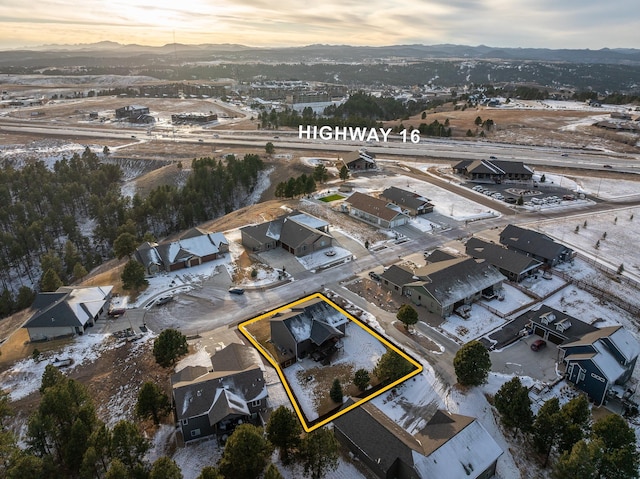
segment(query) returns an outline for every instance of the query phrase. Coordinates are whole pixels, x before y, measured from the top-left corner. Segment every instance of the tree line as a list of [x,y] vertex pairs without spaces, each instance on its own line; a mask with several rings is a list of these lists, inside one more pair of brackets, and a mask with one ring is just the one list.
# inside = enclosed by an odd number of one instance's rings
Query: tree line
[[241,160],[230,154],[225,159],[202,158],[192,160],[190,177],[182,188],[166,185],[155,187],[145,199],[138,194],[131,198],[122,195],[120,188],[123,173],[118,165],[102,163],[99,156],[87,147],[82,153],[58,161],[49,169],[43,161],[32,161],[19,168],[6,161],[0,169],[0,201],[4,205],[0,212],[0,315],[11,314],[29,304],[35,290],[50,291],[61,285],[81,279],[88,271],[113,255],[113,243],[123,233],[132,234],[138,241],[162,237],[223,215],[247,204],[249,196],[257,184],[258,174],[265,166],[258,155],[246,155]]

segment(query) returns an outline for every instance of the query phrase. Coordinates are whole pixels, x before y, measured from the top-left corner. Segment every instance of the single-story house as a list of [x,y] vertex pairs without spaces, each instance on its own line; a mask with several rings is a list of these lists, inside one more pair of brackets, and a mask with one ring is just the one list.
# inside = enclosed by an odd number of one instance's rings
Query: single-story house
[[429,311],[445,317],[453,313],[455,309],[463,305],[471,304],[483,296],[495,296],[502,288],[502,283],[506,278],[493,266],[485,261],[479,262],[472,258],[466,257],[459,257],[453,259],[431,263],[414,271],[414,275],[420,279],[404,285],[405,295],[409,297],[414,304],[425,306]]
[[409,220],[409,216],[401,211],[399,207],[395,206],[384,200],[377,198],[358,192],[354,192],[350,197],[345,200],[343,207],[348,210],[348,213],[352,216],[363,221],[385,228],[392,228],[406,224]]
[[313,253],[323,249],[332,247],[334,239],[329,233],[329,223],[306,213],[294,212],[283,216],[274,220],[256,225],[252,225],[241,228],[242,245],[252,252],[261,252],[271,250],[280,247],[298,257]]
[[524,254],[544,263],[547,267],[552,267],[560,263],[569,261],[575,256],[575,252],[570,248],[556,242],[551,238],[545,234],[523,228],[511,224],[506,226],[500,234],[500,243],[504,245],[511,250]]
[[219,258],[229,251],[229,243],[222,233],[211,233],[198,228],[191,228],[178,240],[155,243],[145,242],[136,249],[133,257],[143,265],[147,275],[153,275],[161,271],[168,272],[199,265]]
[[404,213],[414,216],[420,215],[433,212],[434,205],[433,205],[428,198],[406,190],[392,186],[384,190],[380,195],[381,198],[400,207]]
[[375,161],[375,155],[366,151],[365,149],[360,149],[360,150],[348,153],[341,157],[339,159],[337,166],[338,170],[342,168],[342,166],[346,166],[350,171],[355,170],[365,170],[376,169],[377,165]]
[[339,347],[338,342],[344,335],[349,319],[343,314],[321,298],[314,298],[288,310],[280,312],[270,319],[271,343],[275,346],[278,356],[277,360],[285,368],[300,359],[310,356],[316,360],[329,360]]
[[607,395],[612,393],[612,388],[617,385],[624,385],[632,376],[640,350],[640,343],[632,334],[621,326],[604,327],[588,333],[573,341],[564,343],[559,346],[560,354],[560,360],[564,366],[566,379],[580,389],[586,392],[595,403],[602,405],[607,399]]
[[332,420],[337,440],[346,447],[380,479],[429,479],[433,478],[460,479],[489,479],[495,475],[497,460],[504,452],[491,436],[475,418],[452,413],[442,410],[437,410],[421,429],[411,433],[404,429],[386,415],[370,401]]
[[232,343],[211,356],[211,367],[199,366],[187,366],[171,376],[172,396],[175,408],[175,418],[180,428],[185,443],[190,441],[217,434],[223,442],[236,425],[249,421],[259,421],[259,415],[266,407],[267,389],[264,378],[264,367],[255,348],[237,343]]
[[521,183],[527,183],[532,182],[534,171],[522,162],[491,159],[492,160],[463,160],[456,164],[452,167],[455,173],[463,175],[471,181],[483,183],[500,183],[504,182]]
[[416,279],[413,272],[398,265],[393,265],[383,271],[380,277],[381,284],[388,289],[404,295],[404,285],[411,283]]
[[537,273],[542,265],[542,262],[531,257],[508,249],[497,244],[488,242],[472,237],[466,242],[466,254],[477,259],[484,259],[494,266],[511,281],[518,282]]
[[31,307],[32,313],[22,327],[27,329],[31,341],[38,341],[51,339],[57,337],[79,334],[83,334],[86,329],[93,326],[98,319],[106,316],[113,286],[87,287],[71,287],[63,286],[55,292],[44,292],[38,293]]

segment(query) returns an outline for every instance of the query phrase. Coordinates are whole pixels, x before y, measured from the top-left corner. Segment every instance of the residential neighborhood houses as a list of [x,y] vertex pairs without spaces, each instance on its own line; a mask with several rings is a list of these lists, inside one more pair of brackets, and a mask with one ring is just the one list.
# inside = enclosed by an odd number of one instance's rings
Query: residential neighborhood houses
[[564,262],[569,261],[575,256],[575,252],[571,249],[555,241],[547,235],[528,229],[521,228],[511,224],[506,226],[500,235],[500,242],[511,250],[524,254],[542,262],[548,267],[552,267]]
[[344,209],[352,216],[362,221],[368,222],[383,228],[392,228],[406,224],[409,220],[409,216],[401,211],[399,207],[394,206],[387,201],[364,194],[356,191],[348,198],[345,201]]

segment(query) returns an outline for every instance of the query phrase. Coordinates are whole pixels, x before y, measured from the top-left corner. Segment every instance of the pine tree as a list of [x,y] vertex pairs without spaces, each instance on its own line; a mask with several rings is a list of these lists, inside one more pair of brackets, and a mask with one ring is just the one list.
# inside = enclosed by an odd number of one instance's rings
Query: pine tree
[[266,426],[267,439],[276,447],[279,449],[280,457],[284,465],[289,465],[292,452],[298,447],[302,430],[300,423],[294,412],[284,406],[281,406],[272,413]]
[[333,402],[342,404],[343,400],[343,392],[341,384],[338,378],[335,378],[333,382],[332,386],[330,390],[330,398],[331,398]]
[[462,386],[477,386],[484,383],[488,377],[488,373],[491,367],[491,362],[488,351],[482,343],[476,340],[467,343],[460,348],[455,355],[453,364],[458,381]]
[[533,414],[531,408],[531,401],[528,394],[528,388],[522,384],[518,376],[503,384],[494,397],[494,404],[501,416],[501,421],[506,427],[514,429],[514,437],[518,430],[526,432],[530,429],[533,423]]
[[147,381],[142,386],[138,394],[136,408],[136,414],[142,418],[152,417],[154,424],[158,425],[160,421],[160,417],[165,414],[170,410],[170,405],[168,397],[160,388],[157,384]]
[[411,326],[418,322],[418,314],[416,310],[409,304],[403,304],[399,309],[396,315],[397,319],[404,324],[406,330]]

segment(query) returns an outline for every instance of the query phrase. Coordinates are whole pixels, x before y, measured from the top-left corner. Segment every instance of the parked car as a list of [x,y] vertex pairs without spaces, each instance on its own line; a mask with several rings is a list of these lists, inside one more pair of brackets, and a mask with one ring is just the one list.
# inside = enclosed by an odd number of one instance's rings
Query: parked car
[[235,287],[229,289],[229,293],[232,294],[239,295],[243,295],[245,291],[243,288]]
[[156,300],[154,304],[157,306],[163,305],[173,301],[173,296],[165,296]]
[[492,155],[493,156],[488,157],[493,160],[497,160],[497,157]]
[[532,343],[530,347],[532,351],[538,351],[546,347],[547,342],[542,339],[538,339]]
[[604,167],[603,168],[611,169],[613,168],[612,165],[606,164],[602,166]]
[[466,319],[470,318],[471,314],[471,306],[466,304],[464,304],[455,309],[455,313],[464,319]]
[[380,275],[372,271],[370,273],[369,271],[369,276],[372,280],[379,281],[380,281],[381,277]]
[[503,200],[507,203],[511,204],[515,204],[517,203],[517,199],[513,197],[508,197]]
[[126,308],[113,308],[108,311],[108,315],[114,317],[120,316],[126,313]]

